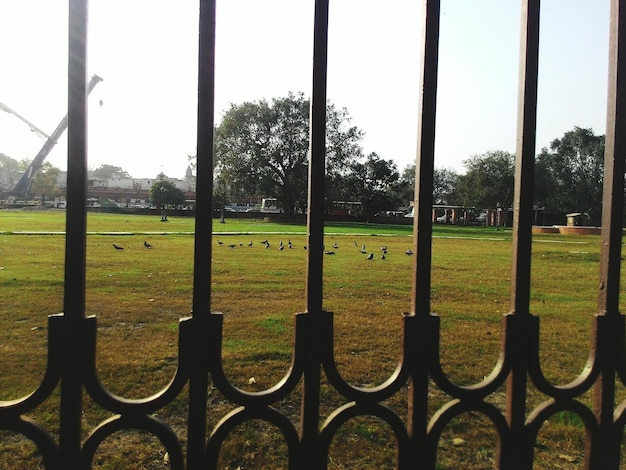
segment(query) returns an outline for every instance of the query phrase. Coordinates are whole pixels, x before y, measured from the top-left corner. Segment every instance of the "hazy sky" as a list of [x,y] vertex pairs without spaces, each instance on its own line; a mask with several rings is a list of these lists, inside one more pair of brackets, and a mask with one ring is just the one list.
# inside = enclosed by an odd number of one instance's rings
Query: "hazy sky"
[[[196,145],[197,35],[198,2],[190,0],[90,0],[89,72],[104,78],[89,97],[89,164],[93,169],[104,163],[120,166],[136,177],[153,177],[162,170],[170,177],[182,177]],[[422,0],[330,0],[328,99],[337,106],[347,108],[353,123],[365,132],[364,150],[395,161],[401,170],[415,159]],[[436,166],[464,170],[462,162],[468,157],[491,150],[515,151],[518,74],[520,4],[519,0],[442,0],[440,61],[437,118]],[[313,0],[217,0],[216,107],[217,122],[230,103],[285,96],[290,91],[310,94],[311,84]],[[608,43],[609,0],[542,0],[542,9],[537,146],[539,150],[575,126],[592,128],[596,134],[605,134]],[[0,100],[50,134],[67,110],[67,0],[0,0]],[[33,158],[44,142],[16,117],[0,111],[0,152],[17,159]],[[66,169],[66,134],[47,159],[57,166]]]

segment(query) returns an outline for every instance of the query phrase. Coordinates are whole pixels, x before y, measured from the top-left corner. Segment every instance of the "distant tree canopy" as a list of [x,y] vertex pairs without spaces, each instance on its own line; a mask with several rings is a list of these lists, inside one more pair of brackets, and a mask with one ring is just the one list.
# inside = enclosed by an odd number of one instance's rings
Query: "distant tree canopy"
[[401,203],[399,195],[399,187],[400,175],[394,162],[380,158],[376,153],[370,153],[363,162],[355,161],[350,166],[350,172],[344,176],[344,187],[347,195],[345,199],[362,202],[362,210],[365,215],[372,215],[385,210],[395,210]]
[[118,178],[126,178],[130,177],[129,173],[120,167],[107,164],[103,164],[91,172],[92,176],[103,179]]
[[[232,105],[225,113],[215,132],[216,177],[221,193],[236,198],[243,194],[276,197],[288,215],[292,215],[294,208],[305,208],[308,171],[309,129],[309,100],[301,93],[295,94],[291,93],[284,97]],[[349,125],[349,117],[346,109],[337,109],[330,103],[327,107],[327,150],[326,157],[327,179],[334,182],[341,177],[345,168],[362,154],[360,144],[362,133],[358,128]]]
[[474,206],[478,208],[510,207],[513,201],[514,191],[514,177],[515,155],[501,150],[496,150],[473,156],[463,162],[467,170],[466,174],[459,178],[456,188],[456,195],[459,203],[468,206]]
[[40,196],[45,200],[46,199],[54,198],[62,194],[61,189],[57,186],[57,181],[60,174],[60,169],[49,162],[44,162],[42,166],[35,175],[30,189],[30,193]]
[[591,129],[576,127],[572,130],[567,132],[560,138],[553,140],[549,148],[543,148],[536,160],[536,166],[535,203],[551,211],[564,213],[577,212],[587,213],[595,224],[600,224],[601,219],[602,192],[604,164],[605,139],[603,135],[596,136]]
[[153,184],[150,190],[150,197],[153,204],[160,208],[164,204],[168,206],[177,206],[185,204],[185,198],[183,192],[172,183],[173,182],[163,180],[165,181],[158,181]]

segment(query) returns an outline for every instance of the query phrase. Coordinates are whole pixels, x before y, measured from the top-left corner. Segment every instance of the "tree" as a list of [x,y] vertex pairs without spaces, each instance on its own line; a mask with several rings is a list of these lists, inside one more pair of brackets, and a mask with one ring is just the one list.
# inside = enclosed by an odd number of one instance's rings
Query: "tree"
[[[309,131],[309,100],[301,93],[289,93],[287,97],[272,99],[270,103],[264,99],[232,106],[225,113],[215,132],[216,177],[224,191],[232,197],[243,195],[260,197],[268,196],[277,198],[288,216],[292,215],[295,208],[305,209],[308,171]],[[357,128],[349,125],[349,118],[346,109],[338,110],[330,103],[327,108],[327,141],[326,168],[330,179],[342,173],[341,167],[360,155],[360,141],[363,135]]]
[[461,176],[454,169],[439,168],[435,168],[433,175],[433,200],[435,204],[439,204],[450,205],[460,203],[457,194],[457,187]]
[[129,173],[120,167],[107,164],[102,164],[101,166],[92,171],[92,176],[103,179],[120,178],[126,178],[130,177]]
[[30,191],[33,194],[42,196],[42,204],[45,203],[45,198],[54,198],[60,195],[61,191],[57,183],[58,178],[60,174],[60,169],[49,162],[44,162],[41,168],[37,172],[34,177]]
[[501,207],[505,209],[509,208],[513,202],[514,190],[514,184],[515,156],[509,152],[497,150],[473,156],[463,162],[467,170],[466,174],[459,178],[457,187],[458,201],[467,207],[474,206],[481,208],[488,208]]
[[394,162],[380,158],[376,153],[370,153],[363,162],[355,162],[351,164],[349,173],[346,178],[346,186],[353,199],[361,202],[364,215],[373,215],[384,210],[394,210],[400,205],[399,188],[400,175]]
[[153,204],[161,209],[163,205],[171,206],[179,206],[184,204],[185,200],[184,193],[170,181],[162,180],[160,181],[156,181],[152,186],[150,192],[150,197]]
[[603,186],[604,156],[604,136],[596,136],[591,129],[576,127],[571,131],[566,132],[562,138],[553,140],[549,148],[543,148],[536,160],[535,203],[551,211],[566,213],[573,212],[586,212],[596,224],[600,224]]

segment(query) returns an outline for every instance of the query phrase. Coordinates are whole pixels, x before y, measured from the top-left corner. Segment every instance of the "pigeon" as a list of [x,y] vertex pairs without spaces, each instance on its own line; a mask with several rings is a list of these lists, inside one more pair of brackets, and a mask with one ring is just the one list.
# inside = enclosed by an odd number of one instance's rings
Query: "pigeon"
[[112,246],[117,250],[124,250],[124,248],[113,243]]
[[143,244],[145,248],[153,248],[153,246],[146,241],[145,240]]
[[224,242],[223,242],[218,239],[217,242],[219,245],[223,245]]

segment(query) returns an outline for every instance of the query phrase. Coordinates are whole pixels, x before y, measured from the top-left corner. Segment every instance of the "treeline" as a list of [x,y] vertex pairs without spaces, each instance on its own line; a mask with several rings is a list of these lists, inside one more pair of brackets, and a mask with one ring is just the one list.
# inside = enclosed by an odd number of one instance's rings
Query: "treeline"
[[[231,204],[261,200],[264,196],[276,198],[287,214],[305,210],[307,201],[309,149],[309,100],[301,93],[290,93],[287,97],[232,104],[215,129],[214,196],[217,204]],[[408,207],[414,198],[415,164],[400,171],[392,159],[384,159],[375,152],[365,155],[362,148],[363,131],[352,125],[348,111],[329,103],[327,107],[326,138],[326,169],[325,192],[329,207],[333,201],[360,201],[364,216]],[[596,225],[600,223],[603,174],[604,136],[596,136],[591,129],[576,127],[553,142],[536,156],[535,205],[550,213],[562,215],[571,212],[585,212]],[[469,157],[462,163],[467,171],[463,174],[451,169],[437,168],[434,173],[433,203],[480,208],[509,208],[513,202],[515,156],[508,152],[496,150]],[[32,191],[35,195],[57,196],[61,190],[55,186],[58,169],[46,162],[34,181]],[[28,160],[19,162],[0,153],[0,169],[16,176],[28,166]],[[102,165],[92,173],[101,177],[130,176],[121,167]],[[153,202],[159,204],[164,193],[171,204],[179,195],[173,186],[153,191]]]
[[[287,211],[305,209],[308,170],[309,102],[302,94],[290,94],[283,98],[242,103],[229,107],[215,131],[215,169],[216,195],[220,200],[237,201],[266,196],[276,197]],[[347,110],[327,104],[326,163],[325,189],[327,201],[361,201],[365,215],[409,206],[414,197],[415,164],[400,172],[392,159],[387,160],[374,153],[364,155],[360,144],[364,133],[351,124]],[[604,136],[596,136],[591,129],[575,128],[556,139],[536,157],[535,205],[556,215],[577,211],[587,213],[592,221],[600,222],[604,145]],[[480,208],[509,208],[513,200],[515,155],[508,152],[497,150],[470,157],[463,162],[466,172],[461,174],[451,169],[434,169],[433,203]]]

